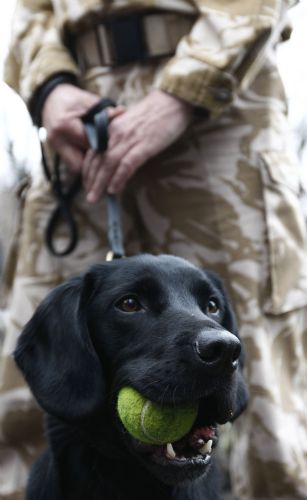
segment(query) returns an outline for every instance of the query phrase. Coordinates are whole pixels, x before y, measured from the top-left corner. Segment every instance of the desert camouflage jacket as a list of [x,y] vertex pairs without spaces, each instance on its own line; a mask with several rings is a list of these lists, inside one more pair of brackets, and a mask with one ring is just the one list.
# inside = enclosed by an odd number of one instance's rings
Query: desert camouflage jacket
[[214,114],[222,112],[233,100],[240,89],[247,87],[261,65],[268,45],[277,42],[285,26],[285,14],[292,0],[18,0],[13,26],[12,44],[6,66],[6,80],[28,103],[38,87],[54,74],[61,72],[71,72],[78,77],[79,70],[64,41],[69,33],[78,32],[86,22],[115,12],[154,8],[182,13],[194,13],[197,17],[190,33],[181,40],[173,57],[168,61],[159,77],[158,86],[162,89],[196,105],[206,107]]

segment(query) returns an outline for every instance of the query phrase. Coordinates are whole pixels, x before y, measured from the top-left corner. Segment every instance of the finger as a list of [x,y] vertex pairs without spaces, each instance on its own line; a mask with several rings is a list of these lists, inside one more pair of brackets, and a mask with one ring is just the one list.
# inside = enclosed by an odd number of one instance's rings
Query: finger
[[99,172],[97,168],[97,172],[95,178],[92,178],[93,181],[90,186],[88,190],[88,201],[92,203],[96,203],[100,199],[102,195],[106,190],[109,181],[113,175],[120,162],[123,155],[124,147],[118,147],[116,151],[106,153],[100,158],[101,162]]
[[[122,106],[119,106],[115,108],[109,108],[107,109],[108,117],[108,128],[107,132],[108,136],[108,142],[107,149],[109,150],[113,148],[120,140],[120,137],[118,133],[113,134],[115,133],[114,132],[113,120],[117,118],[121,115],[125,113],[126,109]],[[114,129],[117,130],[117,127]]]
[[92,149],[88,149],[84,157],[82,167],[82,178],[84,189],[87,191],[89,180],[88,181],[91,165],[97,153],[93,150]]
[[124,106],[118,105],[120,106],[112,107],[107,108],[107,111],[108,117],[110,121],[114,118],[122,114],[126,111],[126,108]]
[[[118,144],[127,143],[133,140],[134,134],[130,132],[130,128],[125,125],[125,119],[123,123],[121,115],[125,115],[122,113],[113,118],[109,123],[108,132],[109,137],[108,142],[108,149],[109,151],[117,147]],[[132,144],[129,144],[129,147],[132,147]]]
[[96,170],[96,175],[89,189],[87,198],[88,202],[92,203],[96,203],[101,197],[105,193],[108,181],[112,176],[118,162],[114,162],[106,164],[106,162],[100,163],[100,168]]
[[110,180],[107,187],[107,192],[110,194],[115,194],[123,190],[127,182],[142,165],[146,162],[148,158],[143,150],[141,154],[139,147],[135,147],[130,150],[128,154],[123,157],[117,169],[113,176]]
[[102,154],[98,154],[96,153],[93,157],[89,165],[88,173],[85,182],[85,189],[88,194],[92,189],[93,184],[94,185],[97,176],[102,167],[102,160],[103,156]]
[[130,146],[129,142],[122,141],[122,142],[117,143],[116,147],[110,150],[108,149],[101,158],[101,166],[100,170],[99,175],[95,180],[90,188],[89,193],[88,201],[95,203],[102,195],[106,190],[111,178],[113,177],[123,158],[128,154],[130,149],[135,145]]
[[105,190],[106,178],[106,174],[103,168],[100,168],[97,172],[96,176],[90,190],[87,195],[87,201],[90,203],[96,203],[101,197]]

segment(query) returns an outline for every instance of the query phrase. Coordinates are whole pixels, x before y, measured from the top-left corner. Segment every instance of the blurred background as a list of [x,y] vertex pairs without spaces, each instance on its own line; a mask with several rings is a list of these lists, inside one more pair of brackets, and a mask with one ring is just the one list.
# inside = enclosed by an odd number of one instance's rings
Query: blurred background
[[[10,38],[10,26],[15,4],[15,0],[8,2],[2,2],[0,9],[0,281],[9,246],[14,234],[16,215],[18,211],[18,202],[15,194],[21,182],[30,171],[39,166],[40,153],[36,131],[33,126],[22,101],[3,81],[3,66]],[[307,59],[305,53],[307,45],[307,0],[302,0],[299,4],[291,9],[289,13],[293,26],[293,32],[290,41],[279,45],[278,52],[278,60],[288,98],[290,125],[289,135],[294,150],[298,156],[304,181],[307,187]],[[307,204],[305,196],[302,196],[302,205],[307,217]]]

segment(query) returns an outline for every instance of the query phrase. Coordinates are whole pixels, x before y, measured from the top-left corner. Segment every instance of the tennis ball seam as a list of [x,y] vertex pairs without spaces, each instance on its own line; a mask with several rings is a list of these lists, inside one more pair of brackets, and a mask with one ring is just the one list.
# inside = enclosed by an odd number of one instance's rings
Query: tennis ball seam
[[158,441],[157,440],[157,437],[150,434],[146,428],[145,423],[145,421],[146,413],[150,406],[152,406],[151,401],[149,400],[147,400],[143,406],[142,408],[141,415],[140,423],[141,425],[141,429],[146,438],[154,442]]

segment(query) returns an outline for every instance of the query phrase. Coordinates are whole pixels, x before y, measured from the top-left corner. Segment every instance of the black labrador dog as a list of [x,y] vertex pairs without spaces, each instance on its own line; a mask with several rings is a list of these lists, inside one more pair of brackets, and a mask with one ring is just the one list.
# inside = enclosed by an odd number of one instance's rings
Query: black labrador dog
[[[232,310],[220,280],[215,274],[197,268],[183,259],[171,256],[142,255],[95,265],[85,274],[56,287],[40,305],[21,335],[15,354],[16,361],[38,402],[47,414],[47,430],[49,447],[33,467],[27,490],[26,500],[216,500],[220,498],[219,481],[214,458],[218,437],[217,425],[234,420],[247,405],[247,391],[242,375],[243,354]],[[177,442],[162,446],[144,444],[129,435],[117,417],[116,404],[119,388],[129,385],[147,398],[161,405],[173,406],[197,400],[199,404],[198,415],[190,433]]]

